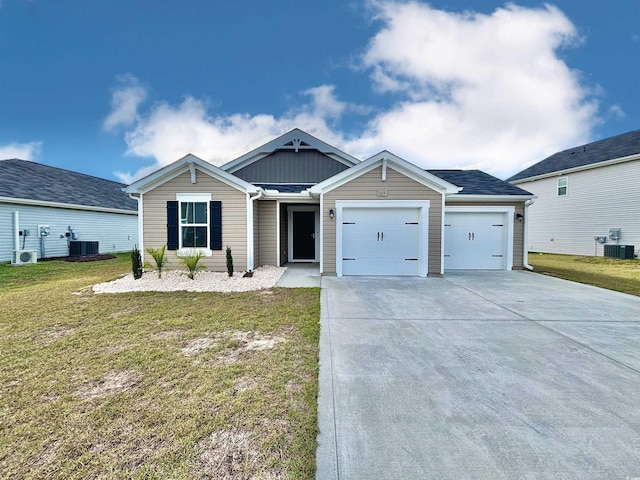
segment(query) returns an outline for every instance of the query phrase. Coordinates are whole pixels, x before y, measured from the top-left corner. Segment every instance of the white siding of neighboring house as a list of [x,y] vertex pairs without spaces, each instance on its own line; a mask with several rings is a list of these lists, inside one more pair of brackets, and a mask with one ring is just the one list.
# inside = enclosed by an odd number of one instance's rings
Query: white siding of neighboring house
[[[538,252],[584,255],[603,255],[604,247],[594,242],[594,236],[608,236],[610,228],[622,228],[622,234],[618,244],[635,246],[636,253],[640,252],[640,160],[628,162],[518,184],[516,185],[538,196],[535,202],[529,209],[529,251]],[[561,177],[568,177],[568,194],[564,196],[557,196],[557,179]],[[607,239],[607,244],[617,244],[613,240]]]
[[[19,211],[19,230],[29,229],[31,234],[26,239],[23,249],[36,251],[38,258],[42,257],[40,237],[36,234],[38,225],[49,225],[51,234],[44,239],[45,257],[67,256],[69,253],[66,232],[70,225],[79,236],[78,240],[99,242],[99,253],[108,253],[130,251],[138,242],[138,219],[137,214],[121,214],[59,208],[4,203],[0,203],[0,261],[5,262],[11,261],[14,248],[14,240],[13,211]],[[22,249],[24,237],[20,237],[20,249]]]

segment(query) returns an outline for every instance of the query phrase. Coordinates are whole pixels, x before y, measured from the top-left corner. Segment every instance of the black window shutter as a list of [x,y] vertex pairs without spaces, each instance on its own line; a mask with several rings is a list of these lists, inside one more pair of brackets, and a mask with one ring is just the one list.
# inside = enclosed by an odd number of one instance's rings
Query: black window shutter
[[210,250],[222,250],[222,229],[221,206],[222,201],[210,201]]
[[167,250],[178,250],[179,246],[179,230],[178,207],[178,201],[167,201]]

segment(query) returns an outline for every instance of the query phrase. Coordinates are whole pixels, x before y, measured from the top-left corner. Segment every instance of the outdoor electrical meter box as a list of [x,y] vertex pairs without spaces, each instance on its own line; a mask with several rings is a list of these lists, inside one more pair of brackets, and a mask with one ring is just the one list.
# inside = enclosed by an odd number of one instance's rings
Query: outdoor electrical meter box
[[612,240],[617,241],[620,239],[621,233],[621,229],[617,228],[611,228],[609,232],[609,238]]
[[44,237],[49,236],[50,234],[50,226],[48,225],[38,225],[38,228],[39,236]]

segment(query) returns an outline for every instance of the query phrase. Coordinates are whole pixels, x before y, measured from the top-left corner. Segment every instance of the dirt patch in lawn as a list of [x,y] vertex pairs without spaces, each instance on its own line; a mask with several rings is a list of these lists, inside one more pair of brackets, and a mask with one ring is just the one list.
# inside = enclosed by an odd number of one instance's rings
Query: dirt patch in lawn
[[174,339],[179,338],[185,334],[185,330],[177,329],[175,330],[168,330],[160,332],[153,334],[153,338],[166,340],[170,340]]
[[275,336],[258,332],[247,332],[238,331],[234,332],[225,332],[216,336],[198,338],[190,341],[181,349],[182,353],[188,357],[193,357],[205,351],[216,348],[220,350],[217,356],[217,360],[227,363],[235,363],[241,355],[253,352],[257,352],[272,349],[279,344],[287,340],[283,337]]
[[48,330],[44,332],[36,338],[36,341],[41,342],[39,343],[49,344],[61,338],[63,338],[74,333],[77,329],[77,327],[65,326],[59,326]]
[[252,439],[250,433],[240,430],[235,429],[231,430],[219,430],[211,434],[208,438],[197,445],[197,449],[200,453],[194,463],[192,470],[198,478],[213,478],[221,480],[245,480],[257,478],[266,479],[283,479],[287,478],[282,472],[273,470],[263,471],[265,461],[260,461],[258,444]]
[[257,387],[257,382],[253,378],[249,377],[242,377],[236,381],[233,387],[233,395],[237,394],[244,391],[253,389]]
[[81,387],[75,394],[75,395],[85,399],[93,399],[127,391],[140,382],[141,376],[136,372],[128,370],[122,371],[113,371],[107,372],[103,378],[99,381],[89,383]]

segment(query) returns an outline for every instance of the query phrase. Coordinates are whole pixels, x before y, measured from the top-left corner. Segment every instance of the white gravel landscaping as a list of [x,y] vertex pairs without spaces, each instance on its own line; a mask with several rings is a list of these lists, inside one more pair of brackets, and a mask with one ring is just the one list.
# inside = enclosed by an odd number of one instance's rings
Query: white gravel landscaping
[[92,289],[94,293],[114,293],[152,291],[186,291],[203,292],[207,291],[226,292],[240,292],[273,288],[287,268],[283,267],[264,266],[256,269],[251,277],[243,277],[244,272],[235,272],[233,277],[229,278],[227,273],[203,271],[198,272],[193,280],[189,279],[183,271],[177,270],[163,271],[162,278],[158,278],[157,273],[153,271],[144,273],[141,279],[134,280],[133,275],[129,274],[114,281],[94,285]]

